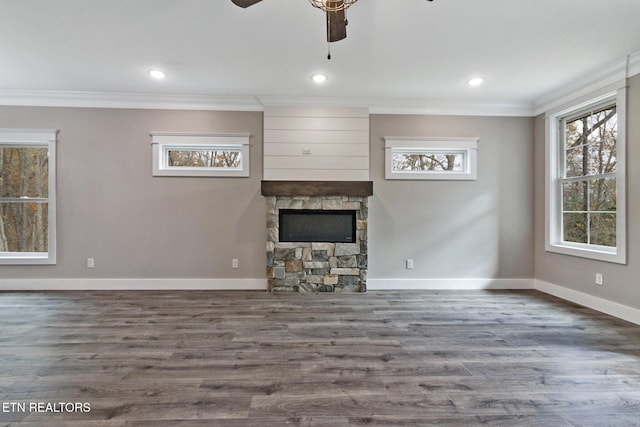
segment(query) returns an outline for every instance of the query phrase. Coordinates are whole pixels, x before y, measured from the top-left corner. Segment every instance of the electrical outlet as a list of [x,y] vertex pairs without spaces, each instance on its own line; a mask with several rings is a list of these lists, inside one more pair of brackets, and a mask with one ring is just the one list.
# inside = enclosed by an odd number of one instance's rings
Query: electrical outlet
[[92,269],[95,268],[95,263],[94,258],[87,258],[86,262],[86,266],[88,269]]
[[232,259],[232,268],[234,269],[238,269],[239,267],[239,260],[237,259]]
[[604,283],[603,278],[603,274],[601,273],[596,273],[595,277],[595,281],[596,285],[603,285]]
[[414,267],[414,260],[412,259],[406,259],[406,269],[413,269]]

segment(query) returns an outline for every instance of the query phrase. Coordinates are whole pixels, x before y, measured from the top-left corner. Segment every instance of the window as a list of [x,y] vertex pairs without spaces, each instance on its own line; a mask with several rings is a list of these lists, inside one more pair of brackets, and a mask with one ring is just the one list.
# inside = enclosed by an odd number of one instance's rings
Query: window
[[422,180],[475,180],[477,176],[477,138],[416,138],[386,137],[385,142],[385,179]]
[[152,133],[153,159],[153,176],[205,176],[248,177],[250,161],[249,156],[249,134],[219,134],[213,135],[191,134],[168,134]]
[[547,117],[547,177],[547,203],[548,209],[546,249],[550,251],[625,264],[625,127],[625,89],[617,91],[609,91],[565,108]]
[[55,215],[56,211],[55,196],[55,156],[56,130],[34,130],[0,129],[0,264],[55,264]]

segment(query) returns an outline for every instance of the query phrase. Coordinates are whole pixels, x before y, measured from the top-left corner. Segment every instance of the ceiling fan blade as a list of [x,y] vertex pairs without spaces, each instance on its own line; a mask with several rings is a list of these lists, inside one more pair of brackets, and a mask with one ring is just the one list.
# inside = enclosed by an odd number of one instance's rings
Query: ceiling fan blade
[[335,12],[326,12],[327,18],[327,42],[333,42],[337,41],[347,38],[346,27],[345,10],[340,10]]
[[240,7],[245,8],[246,8],[255,4],[263,0],[231,0],[234,4]]

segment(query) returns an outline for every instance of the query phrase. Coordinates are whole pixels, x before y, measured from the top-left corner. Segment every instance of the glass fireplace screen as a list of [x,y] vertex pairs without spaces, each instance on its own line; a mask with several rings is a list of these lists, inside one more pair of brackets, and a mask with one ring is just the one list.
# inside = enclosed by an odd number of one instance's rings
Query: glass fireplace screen
[[282,209],[279,212],[279,242],[322,242],[345,243],[352,243],[356,242],[356,210],[339,210],[335,211],[327,210],[304,210]]

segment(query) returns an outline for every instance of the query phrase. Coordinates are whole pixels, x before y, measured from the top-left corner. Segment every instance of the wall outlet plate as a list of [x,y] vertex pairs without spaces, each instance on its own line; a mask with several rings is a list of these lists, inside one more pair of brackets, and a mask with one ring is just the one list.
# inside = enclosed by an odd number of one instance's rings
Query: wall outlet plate
[[596,285],[602,285],[604,284],[603,279],[603,274],[601,273],[596,273],[595,277],[595,281]]

